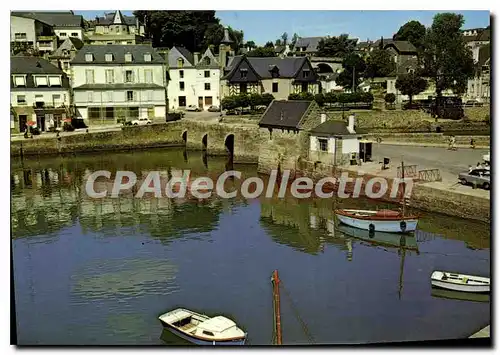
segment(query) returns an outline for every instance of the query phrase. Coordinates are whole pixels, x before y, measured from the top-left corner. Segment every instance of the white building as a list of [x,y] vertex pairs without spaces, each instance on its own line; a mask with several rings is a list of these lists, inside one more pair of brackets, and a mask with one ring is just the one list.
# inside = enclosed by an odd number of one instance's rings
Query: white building
[[16,52],[20,50],[24,51],[37,50],[42,54],[54,51],[57,47],[57,38],[51,25],[36,19],[19,15],[15,15],[11,14],[10,19],[10,32],[11,54],[16,54]]
[[80,49],[70,64],[72,73],[74,100],[77,116],[82,118],[91,124],[93,120],[116,122],[117,119],[131,120],[139,117],[160,118],[166,118],[166,72],[163,58],[149,45],[88,45]]
[[14,114],[11,117],[11,130],[18,132],[24,132],[27,124],[35,125],[42,131],[46,131],[52,126],[59,127],[64,119],[69,116],[70,100],[70,93],[69,80],[66,74],[61,70],[44,59],[35,57],[15,56],[11,58],[11,107]]
[[199,52],[193,54],[186,49],[181,47],[173,47],[168,54],[169,77],[168,88],[168,99],[169,109],[182,109],[190,105],[194,105],[202,109],[207,109],[211,106],[220,106],[220,64],[209,47],[201,57]]
[[108,13],[103,17],[96,17],[95,21],[92,21],[94,27],[85,32],[86,40],[89,44],[138,44],[144,41],[144,37],[145,30],[144,25],[139,22],[139,19],[133,16],[125,16],[119,10],[112,13]]

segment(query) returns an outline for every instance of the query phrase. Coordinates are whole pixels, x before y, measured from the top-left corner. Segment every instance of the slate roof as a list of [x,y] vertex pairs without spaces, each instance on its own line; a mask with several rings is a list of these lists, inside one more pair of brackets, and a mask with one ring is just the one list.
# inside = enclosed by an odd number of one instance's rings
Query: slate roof
[[319,41],[325,37],[305,37],[303,38],[298,38],[296,42],[294,47],[294,51],[296,51],[300,48],[302,47],[306,47],[306,51],[304,52],[317,52],[318,48]]
[[26,12],[16,11],[11,13],[11,15],[16,16],[31,18],[55,27],[83,27],[83,17],[80,15],[75,15],[70,12],[60,11],[62,12]]
[[310,130],[310,134],[318,136],[343,136],[350,135],[354,136],[360,134],[359,132],[354,133],[350,133],[347,128],[347,122],[340,120],[328,120],[323,123]]
[[173,47],[176,48],[192,66],[193,64],[194,66],[194,56],[190,51],[183,47]]
[[259,127],[278,128],[300,129],[299,124],[301,120],[314,102],[315,101],[307,101],[295,100],[291,101],[281,100],[274,100],[264,113],[259,123]]
[[414,45],[412,44],[408,41],[393,41],[389,43],[384,42],[384,49],[385,49],[390,46],[394,46],[400,53],[416,53],[417,51]]
[[465,42],[479,41],[481,42],[490,41],[491,39],[491,30],[488,28],[485,29],[481,28],[476,28],[478,29],[474,29],[464,30],[467,31],[472,31],[474,30],[478,31],[477,35],[471,35],[463,36]]
[[[391,38],[383,38],[383,40],[384,48],[387,44],[392,43],[395,41]],[[381,40],[379,39],[373,43],[373,47],[375,48],[379,48]]]
[[[71,62],[71,64],[86,64],[88,65],[103,64],[163,64],[164,62],[163,58],[159,55],[151,45],[146,45],[143,44],[139,45],[91,45],[83,46],[77,53],[75,57]],[[91,53],[95,56],[93,62],[86,62],[85,57],[86,53]],[[113,62],[105,62],[105,55],[109,53],[113,53],[114,58]],[[125,62],[125,53],[132,53],[132,62]],[[144,54],[151,54],[151,61],[147,63],[144,59]]]
[[[104,17],[98,17],[96,22],[95,25],[99,26],[104,26],[111,25],[113,24],[113,20],[115,15],[118,10],[116,11],[111,13],[107,13]],[[124,15],[120,13],[120,14],[124,21],[127,26],[136,25],[136,20],[135,16],[128,16]]]
[[70,50],[74,49],[78,50],[82,48],[84,44],[83,43],[79,38],[73,37],[69,37],[62,43],[50,57],[56,58],[65,57],[67,56],[63,53],[66,51],[70,51]]
[[[275,66],[279,69],[279,78],[295,78],[299,70],[307,59],[306,57],[287,57],[283,58],[277,57],[246,57],[250,64],[259,76],[261,79],[272,78],[270,67]],[[231,76],[233,71],[237,68],[240,62],[243,58],[243,56],[230,57],[226,70],[230,72],[225,76]]]
[[10,79],[11,85],[11,90],[26,90],[26,88],[37,88],[34,84],[33,74],[54,74],[62,76],[62,88],[69,88],[69,78],[63,71],[46,60],[42,58],[27,56],[12,56],[10,61],[11,65],[11,74],[24,74],[26,75],[26,87],[15,87],[14,84],[12,75]]

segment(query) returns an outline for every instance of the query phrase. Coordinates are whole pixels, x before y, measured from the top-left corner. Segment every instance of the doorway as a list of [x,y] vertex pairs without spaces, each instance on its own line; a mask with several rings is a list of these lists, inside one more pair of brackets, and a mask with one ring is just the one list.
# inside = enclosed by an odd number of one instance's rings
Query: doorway
[[180,96],[178,97],[179,107],[185,107],[186,105],[186,97],[184,96]]
[[27,119],[27,115],[20,115],[18,116],[19,120],[19,131],[20,133],[24,133],[26,130]]
[[198,107],[201,109],[203,109],[203,97],[198,97]]

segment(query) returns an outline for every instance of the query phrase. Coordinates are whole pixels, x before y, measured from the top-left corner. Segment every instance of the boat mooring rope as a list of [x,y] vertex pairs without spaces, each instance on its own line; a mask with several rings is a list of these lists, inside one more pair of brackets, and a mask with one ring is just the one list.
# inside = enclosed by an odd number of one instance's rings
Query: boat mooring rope
[[286,295],[287,296],[290,303],[291,307],[295,314],[295,315],[301,324],[302,328],[303,328],[304,332],[308,338],[310,343],[314,343],[314,339],[310,332],[309,331],[307,326],[300,316],[294,304],[290,295],[286,289],[284,285],[282,280],[280,280],[280,284],[282,285]]

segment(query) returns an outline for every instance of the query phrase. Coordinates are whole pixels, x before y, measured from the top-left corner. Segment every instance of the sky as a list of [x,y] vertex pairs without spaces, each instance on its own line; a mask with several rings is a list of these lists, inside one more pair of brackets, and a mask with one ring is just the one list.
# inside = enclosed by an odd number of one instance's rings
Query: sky
[[[243,31],[245,41],[253,40],[257,45],[262,45],[269,41],[275,41],[286,31],[290,39],[295,32],[301,37],[324,36],[336,36],[346,32],[351,38],[359,38],[363,41],[368,39],[375,40],[381,37],[391,37],[402,25],[411,20],[417,20],[426,26],[430,26],[434,15],[440,11],[410,11],[406,10],[392,11],[368,11],[354,10],[350,11],[340,10],[335,11],[323,10],[299,11],[289,10],[274,11],[266,10],[259,11],[251,10],[241,10],[237,11],[216,11],[216,16],[220,19],[222,24]],[[452,11],[464,15],[465,21],[464,28],[475,28],[488,26],[490,22],[490,15],[488,11],[469,11]],[[93,18],[97,15],[101,16],[105,12],[113,12],[109,11],[75,11],[75,13],[80,14],[89,19]],[[121,11],[125,15],[131,15],[131,11]]]

